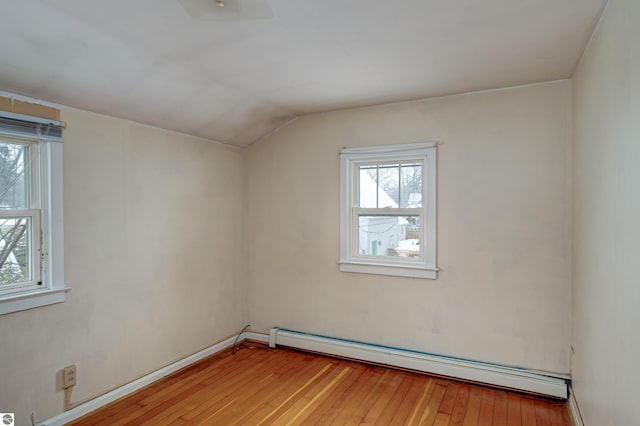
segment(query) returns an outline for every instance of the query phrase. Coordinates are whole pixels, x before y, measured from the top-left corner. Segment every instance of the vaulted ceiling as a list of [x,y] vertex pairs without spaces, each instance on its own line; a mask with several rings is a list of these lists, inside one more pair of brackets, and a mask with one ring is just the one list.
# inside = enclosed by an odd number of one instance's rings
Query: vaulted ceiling
[[234,8],[233,1],[267,2],[271,9],[269,19],[207,19],[206,15],[195,18],[180,5],[183,0],[5,0],[0,3],[0,90],[89,110],[245,147],[297,116],[317,112],[569,78],[586,45],[605,0],[225,0],[225,7]]

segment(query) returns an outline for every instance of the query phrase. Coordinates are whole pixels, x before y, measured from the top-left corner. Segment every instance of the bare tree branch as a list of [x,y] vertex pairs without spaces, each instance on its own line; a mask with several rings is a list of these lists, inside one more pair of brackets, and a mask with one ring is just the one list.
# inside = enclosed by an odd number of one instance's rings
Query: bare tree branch
[[18,243],[26,230],[26,224],[19,220],[11,230],[5,234],[4,238],[5,244],[0,253],[0,269],[3,267],[8,258],[11,253],[15,248]]

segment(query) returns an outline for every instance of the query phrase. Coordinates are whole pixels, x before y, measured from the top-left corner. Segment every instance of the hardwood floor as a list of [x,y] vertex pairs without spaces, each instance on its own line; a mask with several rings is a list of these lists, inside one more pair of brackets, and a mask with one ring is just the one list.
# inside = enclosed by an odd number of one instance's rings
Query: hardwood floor
[[501,426],[570,426],[564,403],[454,381],[279,348],[269,350],[242,348],[233,356],[229,350],[208,358],[142,390],[75,421],[72,425],[280,425],[356,425],[363,424],[372,425]]

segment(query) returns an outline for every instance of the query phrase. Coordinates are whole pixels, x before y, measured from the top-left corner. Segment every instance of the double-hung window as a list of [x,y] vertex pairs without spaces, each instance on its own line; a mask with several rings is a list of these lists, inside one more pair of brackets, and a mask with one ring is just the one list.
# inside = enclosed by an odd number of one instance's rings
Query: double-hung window
[[62,242],[62,158],[61,129],[59,123],[10,113],[1,113],[0,118],[0,314],[12,312],[64,301]]
[[434,142],[412,144],[357,148],[346,148],[341,151],[341,249],[339,265],[341,271],[435,279],[437,274],[436,257],[436,147]]

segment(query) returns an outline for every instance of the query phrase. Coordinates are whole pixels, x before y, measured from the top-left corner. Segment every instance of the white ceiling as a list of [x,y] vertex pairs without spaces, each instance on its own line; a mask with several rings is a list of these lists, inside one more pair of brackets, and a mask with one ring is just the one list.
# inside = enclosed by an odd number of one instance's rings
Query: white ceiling
[[273,19],[219,21],[194,19],[174,0],[5,0],[0,2],[0,90],[128,119],[245,147],[301,114],[569,78],[572,74],[606,0],[270,0]]

